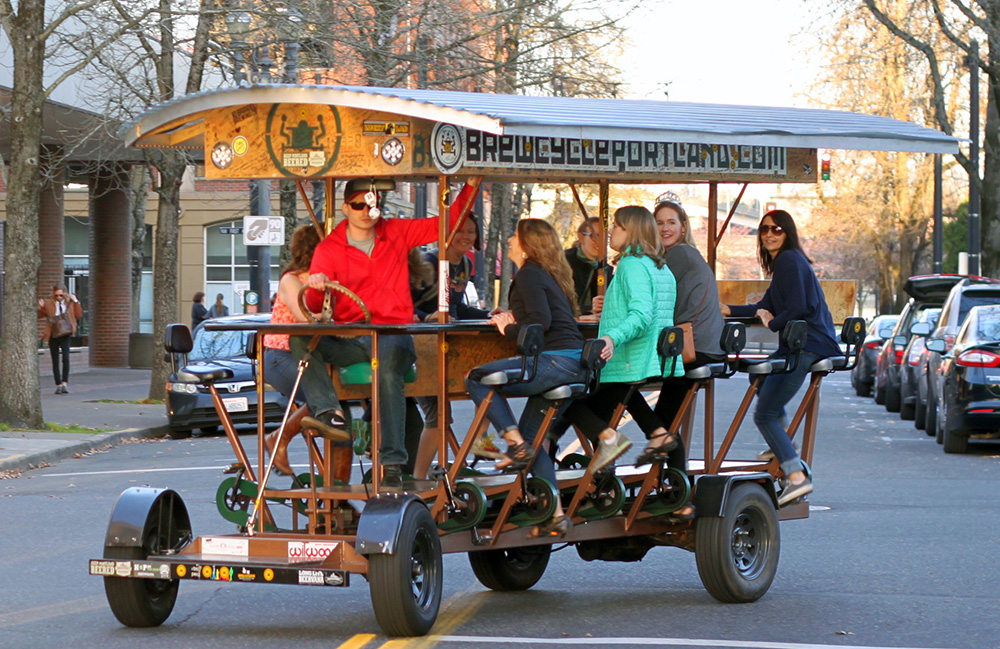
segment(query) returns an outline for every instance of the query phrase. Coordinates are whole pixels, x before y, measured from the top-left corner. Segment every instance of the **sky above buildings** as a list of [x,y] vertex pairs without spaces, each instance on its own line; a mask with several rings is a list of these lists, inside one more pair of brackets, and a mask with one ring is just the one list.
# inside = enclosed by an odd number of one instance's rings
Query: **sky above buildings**
[[804,51],[809,39],[795,37],[809,21],[810,4],[801,0],[659,0],[644,5],[627,20],[630,43],[621,62],[629,82],[628,97],[639,99],[666,99],[689,102],[805,107],[807,102],[799,94],[806,90],[814,69]]

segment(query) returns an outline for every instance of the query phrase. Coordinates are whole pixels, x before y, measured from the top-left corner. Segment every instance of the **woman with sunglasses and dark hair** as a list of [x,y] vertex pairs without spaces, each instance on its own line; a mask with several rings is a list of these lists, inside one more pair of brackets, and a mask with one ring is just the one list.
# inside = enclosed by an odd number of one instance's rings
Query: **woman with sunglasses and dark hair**
[[[818,360],[841,354],[836,338],[832,319],[823,291],[807,257],[802,250],[795,224],[790,214],[782,210],[774,210],[765,214],[758,228],[758,258],[765,275],[771,276],[771,283],[760,302],[750,305],[721,305],[722,316],[757,317],[772,331],[779,333],[788,321],[804,320],[808,329],[807,340],[793,372],[765,375],[759,386],[754,422],[776,456],[787,482],[778,497],[778,505],[782,506],[811,492],[814,486],[782,423],[786,417],[785,407],[801,386],[811,365]],[[786,356],[788,352],[780,343],[774,357]]]

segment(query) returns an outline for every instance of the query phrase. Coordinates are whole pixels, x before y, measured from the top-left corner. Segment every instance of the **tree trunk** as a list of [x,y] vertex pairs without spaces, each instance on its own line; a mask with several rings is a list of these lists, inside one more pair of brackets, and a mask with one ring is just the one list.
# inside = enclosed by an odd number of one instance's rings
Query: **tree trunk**
[[132,236],[131,259],[132,303],[132,321],[131,332],[140,332],[140,313],[142,278],[144,254],[144,245],[146,233],[145,217],[149,190],[149,179],[148,168],[144,165],[137,165],[132,168],[131,179],[132,203]]
[[[180,210],[180,188],[187,161],[179,151],[168,150],[162,152],[162,157],[156,164],[160,179],[159,186],[155,188],[159,197],[157,223],[154,241],[153,294],[153,315],[154,345],[164,340],[166,326],[171,323],[178,322],[177,304],[178,268],[178,217]],[[165,385],[171,369],[163,359],[163,354],[153,353],[149,399],[161,399],[165,398]]]
[[44,40],[40,38],[44,27],[45,0],[20,0],[17,15],[8,18],[5,32],[9,34],[14,56],[14,81],[8,121],[11,141],[11,159],[7,199],[7,221],[4,251],[5,284],[4,289],[4,316],[0,332],[0,422],[15,427],[40,429],[43,423],[38,364],[37,310],[39,261],[40,257],[38,222],[42,176],[40,166],[43,90]]
[[981,216],[981,271],[983,275],[1000,278],[1000,103],[1000,78],[988,76],[988,96],[986,122],[983,139],[984,162],[983,177],[980,196],[981,202],[980,210]]

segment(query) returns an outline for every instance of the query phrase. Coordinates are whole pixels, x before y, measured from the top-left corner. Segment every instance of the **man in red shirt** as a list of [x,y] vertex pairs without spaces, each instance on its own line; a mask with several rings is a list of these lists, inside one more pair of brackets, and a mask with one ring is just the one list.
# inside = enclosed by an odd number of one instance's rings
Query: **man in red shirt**
[[[438,219],[380,219],[376,181],[369,179],[355,179],[346,184],[342,209],[347,217],[316,248],[310,268],[309,286],[321,290],[326,281],[336,281],[357,294],[371,312],[373,324],[409,324],[413,322],[413,306],[409,283],[408,254],[413,247],[429,243],[438,239]],[[405,414],[404,375],[416,359],[412,336],[407,335],[384,335],[379,338],[379,412],[381,431],[380,457],[386,486],[399,486],[403,467],[408,459],[405,443]],[[342,408],[321,363],[310,363],[303,375],[303,392],[316,419],[302,423],[325,429],[341,429],[345,424]],[[349,339],[325,335],[313,353],[324,361],[340,366],[370,361],[371,336]],[[335,322],[355,322],[363,319],[361,310],[353,300],[341,298],[335,301],[333,317]],[[464,207],[470,204],[478,189],[478,183],[467,184],[448,211],[452,225]],[[291,337],[291,348],[296,357],[304,355],[308,337]],[[310,308],[317,308],[320,294],[311,290],[306,298]]]

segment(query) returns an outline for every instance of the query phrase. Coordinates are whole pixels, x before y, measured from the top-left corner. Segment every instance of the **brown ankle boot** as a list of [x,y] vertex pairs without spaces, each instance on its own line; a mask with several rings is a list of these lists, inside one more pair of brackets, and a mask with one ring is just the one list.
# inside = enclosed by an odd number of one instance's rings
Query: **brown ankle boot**
[[287,449],[291,434],[285,434],[279,442],[278,437],[281,431],[279,430],[265,435],[264,442],[269,454],[273,457],[275,469],[281,474],[286,475],[293,475],[293,471],[288,461]]

